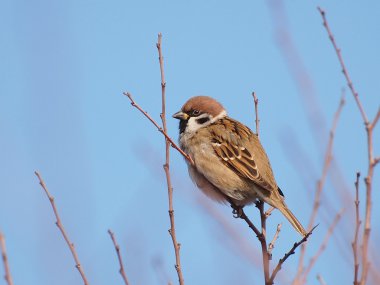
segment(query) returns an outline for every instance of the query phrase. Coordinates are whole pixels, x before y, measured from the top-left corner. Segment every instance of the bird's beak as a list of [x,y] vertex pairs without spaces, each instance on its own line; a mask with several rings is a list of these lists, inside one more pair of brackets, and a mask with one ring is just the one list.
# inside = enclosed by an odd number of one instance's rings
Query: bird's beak
[[189,116],[189,115],[181,111],[180,111],[176,113],[171,117],[181,120],[188,120]]

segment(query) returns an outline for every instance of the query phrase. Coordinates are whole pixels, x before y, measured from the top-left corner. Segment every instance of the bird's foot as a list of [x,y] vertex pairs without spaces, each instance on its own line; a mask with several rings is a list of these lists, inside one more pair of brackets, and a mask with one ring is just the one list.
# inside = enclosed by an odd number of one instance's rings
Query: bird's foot
[[243,207],[241,206],[237,206],[232,204],[231,206],[233,209],[232,214],[233,212],[233,217],[236,218],[241,218],[243,214]]
[[258,199],[257,201],[256,199],[255,205],[256,207],[260,209],[260,208],[264,203],[262,200]]

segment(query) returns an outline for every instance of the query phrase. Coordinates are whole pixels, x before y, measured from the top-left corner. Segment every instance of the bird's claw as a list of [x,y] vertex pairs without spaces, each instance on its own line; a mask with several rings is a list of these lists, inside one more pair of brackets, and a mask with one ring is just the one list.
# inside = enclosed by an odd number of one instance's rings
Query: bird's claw
[[233,212],[233,217],[236,218],[241,218],[243,213],[243,209],[242,211],[243,208],[240,206],[234,206],[233,209],[232,214]]

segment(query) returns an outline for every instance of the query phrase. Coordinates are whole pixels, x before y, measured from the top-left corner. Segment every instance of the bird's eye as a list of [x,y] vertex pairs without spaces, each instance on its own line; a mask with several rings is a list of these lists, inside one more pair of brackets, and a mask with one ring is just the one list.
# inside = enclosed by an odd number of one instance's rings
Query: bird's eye
[[198,116],[200,112],[200,111],[195,109],[195,110],[192,111],[192,115],[194,116]]

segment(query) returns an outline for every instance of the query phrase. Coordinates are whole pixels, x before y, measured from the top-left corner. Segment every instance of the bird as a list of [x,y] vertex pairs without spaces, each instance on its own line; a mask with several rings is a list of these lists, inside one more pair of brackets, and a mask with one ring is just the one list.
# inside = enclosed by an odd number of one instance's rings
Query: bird
[[190,98],[172,117],[179,120],[179,144],[181,149],[192,158],[193,163],[187,161],[189,174],[193,181],[202,192],[212,199],[224,203],[231,203],[236,207],[243,207],[247,205],[262,201],[279,210],[287,219],[298,233],[304,236],[308,233],[285,203],[283,193],[277,184],[267,155],[256,134],[239,121],[229,117],[222,104],[213,98],[206,96],[196,96]]

